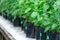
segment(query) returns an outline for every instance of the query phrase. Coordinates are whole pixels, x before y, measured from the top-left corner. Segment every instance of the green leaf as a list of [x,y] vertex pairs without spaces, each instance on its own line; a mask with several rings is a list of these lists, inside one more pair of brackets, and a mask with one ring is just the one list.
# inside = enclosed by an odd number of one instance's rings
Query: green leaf
[[49,26],[45,27],[44,33],[45,32],[46,32],[50,30],[50,26]]
[[38,15],[38,13],[36,12],[32,12],[31,16],[32,18],[36,18]]
[[56,28],[57,24],[53,23],[53,25],[51,27],[52,30]]
[[30,8],[29,8],[25,10],[25,13],[27,13],[32,9]]

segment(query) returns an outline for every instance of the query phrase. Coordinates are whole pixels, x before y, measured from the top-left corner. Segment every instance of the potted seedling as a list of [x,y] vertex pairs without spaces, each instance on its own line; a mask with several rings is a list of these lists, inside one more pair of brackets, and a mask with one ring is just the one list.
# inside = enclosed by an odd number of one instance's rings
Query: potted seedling
[[34,34],[35,33],[34,30],[34,24],[32,22],[28,22],[27,20],[24,22],[23,29],[26,34],[26,37],[34,38],[35,37]]
[[29,14],[25,16],[27,17],[26,18],[23,28],[24,26],[24,32],[26,33],[26,37],[33,38],[35,38],[35,32],[34,23],[31,22]]
[[12,2],[11,0],[12,3],[11,8],[13,9],[10,9],[10,13],[12,14],[9,14],[11,19],[11,23],[12,22],[14,26],[19,26],[19,21],[20,19],[18,14],[20,9],[19,10],[19,5],[17,4],[17,0]]
[[[57,34],[56,39],[56,40],[60,40],[60,12],[59,14],[60,10],[60,4],[59,3],[60,1],[58,0],[54,3],[57,5],[54,5],[54,9],[56,21],[57,26],[55,30],[56,30],[56,36]],[[57,14],[56,15],[56,13],[57,13]]]
[[[26,8],[25,2],[21,2],[21,1],[19,2],[20,10],[19,10],[18,15],[19,15],[20,21],[19,24],[23,31],[23,24],[24,24],[26,18],[26,13],[24,13],[25,10]],[[22,7],[23,5],[24,7]],[[20,2],[21,2],[21,3]]]
[[25,20],[25,16],[24,15],[23,8],[19,8],[22,10],[19,10],[18,15],[20,19],[19,20],[19,25],[22,29],[23,31],[23,27]]
[[[56,30],[57,30],[57,28],[59,28],[58,26],[59,26],[59,22],[58,22],[59,17],[58,16],[59,16],[59,14],[57,10],[57,8],[54,3],[54,7],[53,7],[53,5],[50,5],[50,7],[52,6],[52,8],[49,8],[50,12],[49,13],[50,13],[50,15],[48,19],[50,23],[49,24],[48,28],[47,28],[49,31],[46,32],[46,40],[60,40],[58,35],[58,37],[56,37],[57,36],[57,31]],[[52,8],[54,8],[53,10]],[[57,13],[57,14],[56,13]],[[50,27],[49,26],[50,26]],[[59,33],[58,34],[59,34]]]
[[11,22],[12,22],[14,26],[19,26],[19,16],[18,18],[17,14],[13,13],[15,14],[12,14],[12,17]]
[[[45,20],[44,17],[44,13],[42,12],[44,12],[42,8],[45,2],[43,1],[42,0],[40,4],[39,2],[40,1],[36,2],[37,4],[33,6],[37,8],[34,8],[34,10],[31,15],[31,19],[34,24],[35,30],[35,36],[36,40],[45,40],[46,33],[45,35],[44,30],[44,25],[42,25]],[[37,7],[35,6],[38,5]],[[39,6],[40,5],[40,8]],[[38,9],[38,7],[39,7],[39,8]]]
[[6,4],[7,8],[6,10],[8,13],[7,14],[7,18],[10,22],[12,18],[12,12],[11,12],[13,8],[12,7],[12,6],[14,2],[11,1],[13,0],[8,1],[10,0],[6,0],[7,2],[7,6]]
[[[31,15],[32,11],[33,13],[33,7],[34,9],[33,3],[30,2],[31,1],[25,1],[30,3],[28,3],[26,4],[26,8],[24,12],[25,13],[24,17],[26,18],[24,25],[24,32],[26,33],[26,37],[33,38],[35,38],[35,32],[34,23],[31,22],[31,17],[30,19]],[[29,4],[30,4],[30,5],[29,6]]]
[[[49,4],[44,7],[48,7],[48,9],[45,8],[43,8],[46,9],[45,11],[48,13],[44,16],[44,22],[43,22],[44,28],[46,29],[44,31],[46,34],[45,34],[45,40],[57,40],[55,39],[56,37],[55,36],[56,36],[56,34],[55,31],[52,31],[55,30],[55,28],[56,28],[57,24],[54,23],[54,20],[57,21],[54,19],[55,16],[54,15],[55,13],[54,12],[53,6],[54,4],[52,4],[50,3],[50,1],[47,4]],[[48,6],[49,5],[49,7]],[[51,5],[50,4],[51,4]],[[44,11],[44,10],[43,11]],[[53,17],[52,17],[53,16]]]
[[[44,28],[42,24],[44,21],[43,17],[42,16],[42,20],[38,12],[36,12],[32,13],[32,16],[31,16],[33,20],[35,29],[35,36],[36,40],[45,40],[45,36],[46,36],[44,32]],[[33,15],[34,15],[34,16],[33,17]]]
[[7,19],[7,11],[6,11],[8,8],[8,2],[5,0],[1,1],[2,10],[1,8],[2,12],[3,17]]
[[[46,32],[46,40],[56,40],[56,32],[55,32],[55,29],[56,29],[57,25],[56,23],[54,23],[54,20],[50,18],[49,18],[49,21],[47,22],[47,25],[45,24],[46,27],[45,27],[45,30],[44,30]],[[56,20],[55,20],[56,21]],[[48,23],[49,22],[49,23]]]

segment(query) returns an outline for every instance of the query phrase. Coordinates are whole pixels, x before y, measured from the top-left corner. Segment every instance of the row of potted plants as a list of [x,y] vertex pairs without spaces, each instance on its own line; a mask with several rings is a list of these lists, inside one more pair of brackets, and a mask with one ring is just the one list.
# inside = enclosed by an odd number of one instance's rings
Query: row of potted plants
[[59,28],[60,24],[60,6],[59,2],[60,2],[59,0],[2,0],[4,1],[1,0],[0,3],[0,11],[1,13],[0,14],[4,16],[3,17],[9,20],[13,23],[14,26],[21,26],[22,30],[24,30],[24,32],[25,32],[27,37],[32,38],[36,38],[38,40],[60,40],[60,26]]

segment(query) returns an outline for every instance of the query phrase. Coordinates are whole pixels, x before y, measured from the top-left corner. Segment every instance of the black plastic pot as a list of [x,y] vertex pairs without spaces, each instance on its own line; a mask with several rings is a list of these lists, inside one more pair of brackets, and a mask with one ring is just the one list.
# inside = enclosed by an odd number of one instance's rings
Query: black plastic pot
[[35,36],[36,40],[45,40],[46,34],[44,33],[44,29],[40,27],[37,27],[36,25],[35,30]]
[[19,26],[19,24],[20,18],[18,17],[17,16],[14,20],[14,17],[12,17],[11,22],[12,22],[14,26]]
[[35,38],[35,29],[33,23],[31,23],[27,22],[24,27],[24,32],[26,33],[26,37],[33,38]]
[[3,14],[3,16],[6,20],[7,18],[7,13],[4,9]]
[[1,11],[0,13],[0,17],[2,15]]
[[23,31],[23,27],[25,20],[25,18],[20,18],[19,25],[22,29]]
[[12,20],[12,16],[13,15],[9,14],[8,13],[7,18],[10,22]]
[[46,40],[56,40],[56,33],[54,33],[50,31],[48,32],[46,32]]
[[60,40],[60,33],[56,33],[56,37],[55,35],[56,39],[56,40]]

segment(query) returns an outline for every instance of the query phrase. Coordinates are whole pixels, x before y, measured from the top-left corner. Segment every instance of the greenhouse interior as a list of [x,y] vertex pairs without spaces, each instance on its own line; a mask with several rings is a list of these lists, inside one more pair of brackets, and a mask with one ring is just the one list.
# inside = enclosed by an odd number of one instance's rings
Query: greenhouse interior
[[0,40],[60,40],[60,0],[0,0]]

